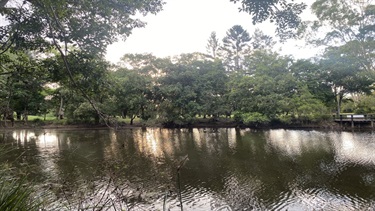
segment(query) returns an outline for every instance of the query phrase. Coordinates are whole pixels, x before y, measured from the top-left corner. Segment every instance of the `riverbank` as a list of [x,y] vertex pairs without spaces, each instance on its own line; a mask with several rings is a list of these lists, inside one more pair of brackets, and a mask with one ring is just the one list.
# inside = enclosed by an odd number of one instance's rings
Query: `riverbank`
[[[140,122],[136,122],[132,125],[124,122],[109,126],[112,128],[118,129],[139,128],[208,128],[237,128],[268,129],[326,129],[331,130],[352,129],[349,125],[344,125],[342,126],[338,123],[332,121],[328,121],[320,123],[306,124],[286,124],[276,123],[269,125],[248,125],[240,124],[236,122],[231,119],[221,119],[217,120],[209,119],[201,119],[189,124],[164,124],[166,125],[148,123]],[[5,121],[0,121],[0,130],[27,129],[57,129],[70,130],[93,129],[106,129],[109,127],[104,124],[97,125],[93,124],[85,124],[81,123],[71,124],[65,124],[57,123],[53,121],[31,121],[27,122],[21,121],[15,121],[13,127],[9,120],[5,125]],[[358,125],[354,129],[373,129],[368,125]]]

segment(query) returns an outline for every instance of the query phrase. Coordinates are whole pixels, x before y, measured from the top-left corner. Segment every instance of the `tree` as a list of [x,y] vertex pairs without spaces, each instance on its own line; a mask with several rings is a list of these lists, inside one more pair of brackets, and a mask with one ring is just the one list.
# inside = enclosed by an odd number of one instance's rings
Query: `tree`
[[348,50],[346,54],[351,53],[351,56],[356,57],[360,64],[362,69],[369,71],[374,71],[375,63],[374,59],[375,53],[375,29],[374,25],[375,19],[375,6],[372,0],[365,0],[361,1],[357,0],[317,0],[312,6],[313,12],[319,20],[307,23],[311,26],[308,37],[310,42],[316,45],[321,46],[335,47],[342,46],[342,49],[346,48]]
[[133,15],[139,14],[156,13],[162,9],[163,2],[160,0],[154,0],[130,1],[126,0],[112,1],[85,1],[63,0],[55,2],[47,0],[41,0],[35,1],[31,0],[14,3],[11,8],[4,7],[0,8],[0,12],[10,24],[0,27],[1,39],[7,38],[17,46],[29,49],[39,49],[44,46],[51,44],[72,44],[78,46],[83,51],[87,51],[94,53],[104,54],[106,46],[117,40],[119,34],[123,39],[128,36],[133,28],[141,27],[145,24]]
[[261,30],[257,28],[252,36],[252,40],[251,45],[252,43],[252,48],[253,50],[264,49],[272,50],[276,42],[275,41],[274,42],[272,37],[264,34]]
[[[75,51],[68,54],[66,60],[58,56],[47,58],[44,65],[45,65],[52,78],[51,82],[58,82],[63,89],[58,89],[62,91],[58,94],[59,102],[62,98],[65,102],[65,113],[72,118],[85,116],[85,120],[94,119],[96,123],[99,123],[100,117],[103,121],[107,121],[108,117],[113,114],[113,103],[110,94],[113,87],[111,79],[109,76],[109,72],[110,64],[100,57],[79,51]],[[91,100],[85,104],[91,105],[95,115],[87,114],[74,115],[74,111],[79,108],[82,103],[87,99]],[[66,75],[63,67],[65,62],[68,62],[70,69],[70,75]],[[86,111],[87,106],[83,106],[80,112]]]
[[17,119],[21,120],[21,115],[23,115],[25,121],[27,121],[27,115],[30,113],[36,114],[40,113],[44,103],[44,97],[42,94],[43,87],[49,78],[40,61],[33,57],[33,55],[29,52],[26,53],[18,51],[14,51],[14,53],[7,53],[1,55],[0,61],[4,61],[4,65],[2,67],[6,72],[0,75],[3,87],[0,100],[5,102],[1,110],[4,110],[5,105],[5,110],[10,111],[12,116],[14,110],[17,114]]
[[375,112],[375,98],[373,93],[370,95],[366,96],[362,96],[359,101],[357,108],[355,108],[355,112],[363,114],[374,114]]
[[229,71],[237,71],[243,68],[242,64],[243,64],[244,59],[245,55],[249,49],[250,48],[250,44],[251,38],[249,34],[242,26],[238,25],[235,25],[229,29],[226,33],[226,35],[223,39],[223,45],[220,49],[222,53],[224,58],[224,62],[227,67]]
[[146,76],[158,77],[167,63],[169,62],[168,59],[157,58],[151,54],[124,54],[126,55],[122,56],[117,66],[128,69],[135,70],[140,74]]
[[372,1],[366,0],[362,1],[354,0],[317,0],[312,6],[313,13],[317,16],[318,20],[307,23],[310,27],[308,38],[311,43],[320,46],[327,46],[326,50],[320,62],[327,80],[326,84],[332,87],[337,107],[337,114],[340,114],[342,100],[349,94],[360,94],[368,93],[370,89],[370,85],[374,82],[373,74],[375,62],[374,63],[375,47],[375,30],[374,26],[375,16],[375,6]]
[[332,88],[330,84],[326,80],[326,76],[325,69],[321,68],[321,67],[318,61],[301,59],[293,62],[290,68],[292,75],[297,79],[299,83],[306,85],[309,93],[310,93],[317,99],[324,103],[328,107],[335,107],[334,96],[332,92]]
[[331,86],[335,99],[337,107],[337,115],[340,115],[341,111],[341,105],[342,101],[347,94],[354,93],[370,93],[371,89],[372,89],[371,85],[375,82],[374,72],[370,72],[361,68],[360,60],[359,62],[355,57],[351,57],[351,54],[343,47],[332,47],[328,48],[320,62],[322,67],[324,71],[324,78],[326,79],[326,83]]
[[[311,94],[307,86],[304,84],[299,86],[296,92],[288,101],[288,114],[291,114],[291,120],[296,121],[300,121],[300,123],[316,122],[322,120],[329,118],[329,113],[327,108],[321,101]],[[288,119],[282,117],[279,119],[283,120]]]
[[191,123],[197,115],[212,115],[216,117],[225,113],[225,102],[223,97],[226,90],[226,81],[227,77],[223,66],[219,60],[211,61],[203,55],[198,53],[180,55],[178,58],[174,58],[174,62],[169,66],[164,69],[163,76],[157,81],[160,98],[160,102],[158,105],[158,109],[159,119],[164,123],[181,124]]
[[88,55],[94,55],[103,56],[108,45],[116,41],[119,37],[126,38],[130,34],[132,29],[144,26],[143,22],[134,17],[138,14],[156,13],[161,10],[163,4],[162,0],[153,0],[131,1],[126,0],[112,1],[85,1],[63,0],[57,2],[53,2],[49,0],[27,1],[18,2],[14,8],[0,8],[0,14],[4,16],[6,20],[9,24],[0,27],[1,49],[5,48],[4,53],[11,46],[20,49],[27,49],[45,51],[46,48],[54,47],[59,53],[63,61],[66,73],[74,86],[89,103],[99,116],[104,120],[105,118],[94,101],[74,79],[72,68],[67,60],[69,55],[69,48],[72,44]]
[[150,75],[143,75],[136,69],[131,70],[124,68],[120,68],[112,73],[114,77],[115,81],[115,85],[114,94],[116,109],[123,117],[127,116],[131,118],[130,123],[132,126],[133,121],[136,117],[140,117],[141,119],[146,120],[152,116],[150,111],[154,110],[154,105],[151,101],[152,93],[151,94],[152,86],[152,79]]
[[218,51],[220,47],[219,40],[216,35],[216,32],[212,32],[208,40],[208,43],[206,47],[207,51],[209,54],[210,55],[215,59],[217,56]]
[[234,110],[244,113],[258,112],[264,115],[268,118],[273,119],[277,117],[277,115],[285,112],[285,102],[292,97],[296,90],[298,83],[289,70],[289,64],[292,60],[287,57],[283,57],[275,53],[264,51],[255,51],[251,56],[247,57],[247,63],[251,64],[245,72],[247,73],[245,74],[241,72],[230,76],[230,101],[233,102]]
[[275,22],[277,27],[276,30],[276,34],[280,36],[283,39],[290,38],[295,36],[296,29],[301,25],[301,20],[299,16],[307,6],[305,3],[297,3],[292,0],[229,0],[232,2],[236,3],[240,2],[241,4],[240,11],[243,11],[253,16],[253,24],[260,23],[269,19],[271,22]]

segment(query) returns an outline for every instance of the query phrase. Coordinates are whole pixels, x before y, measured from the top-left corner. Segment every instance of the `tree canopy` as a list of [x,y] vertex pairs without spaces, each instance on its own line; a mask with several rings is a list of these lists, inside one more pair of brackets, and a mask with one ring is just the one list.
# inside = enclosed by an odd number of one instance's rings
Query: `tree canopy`
[[4,7],[0,8],[0,14],[4,16],[8,24],[0,27],[1,37],[2,49],[12,44],[19,48],[34,49],[38,49],[42,50],[55,42],[59,44],[78,46],[81,50],[97,54],[104,54],[106,46],[117,40],[119,36],[125,39],[130,34],[132,29],[144,26],[144,22],[134,17],[138,14],[157,13],[162,9],[163,4],[162,0],[153,0],[131,1],[126,0],[114,1],[85,1],[63,0],[59,1],[41,0],[24,1],[9,1],[9,7]]
[[305,3],[297,3],[292,0],[229,0],[232,2],[242,4],[239,10],[250,14],[252,17],[253,24],[260,23],[269,20],[276,25],[276,34],[283,38],[289,38],[294,37],[296,30],[300,25],[302,21],[300,17],[301,14],[307,6]]

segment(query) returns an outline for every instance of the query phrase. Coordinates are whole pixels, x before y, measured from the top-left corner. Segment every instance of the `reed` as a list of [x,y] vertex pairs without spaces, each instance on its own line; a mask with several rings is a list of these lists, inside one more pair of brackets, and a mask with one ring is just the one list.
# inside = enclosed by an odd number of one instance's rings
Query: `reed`
[[[7,164],[2,163],[0,166],[1,171],[0,172],[0,210],[3,211],[24,211],[22,210],[28,211],[41,210],[42,206],[42,202],[38,199],[33,196],[34,192],[31,186],[27,183],[26,183],[25,179],[19,179],[11,175],[11,171]],[[5,150],[4,148],[0,148],[0,154],[3,155],[10,152],[9,150]]]

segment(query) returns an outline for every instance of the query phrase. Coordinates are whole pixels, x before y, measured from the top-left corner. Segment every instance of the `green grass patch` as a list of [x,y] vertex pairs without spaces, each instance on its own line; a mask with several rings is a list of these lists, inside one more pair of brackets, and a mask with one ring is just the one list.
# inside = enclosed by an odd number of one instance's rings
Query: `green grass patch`
[[[29,121],[34,121],[39,120],[44,121],[44,116],[29,115],[28,118]],[[47,121],[51,121],[56,120],[56,117],[55,116],[47,115],[45,120]]]
[[[120,123],[130,124],[131,119],[127,117],[128,118],[116,117],[116,120]],[[138,118],[136,118],[133,120],[133,124],[136,124],[141,123],[142,119]]]

